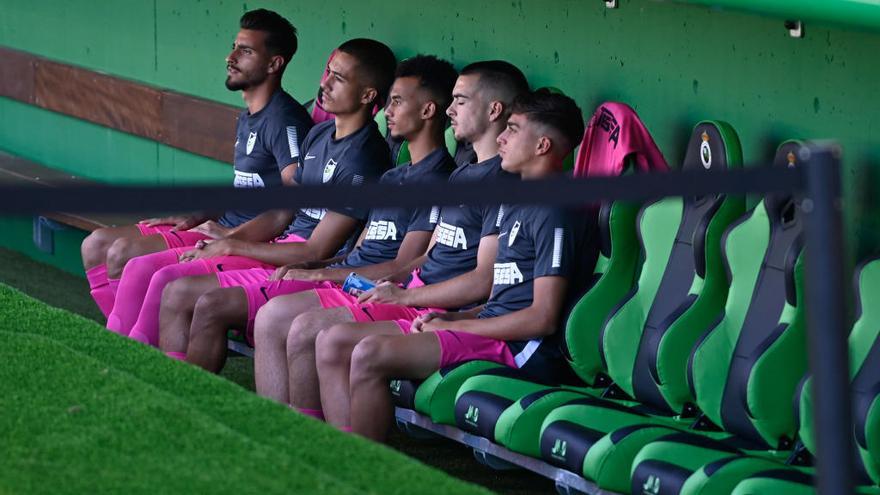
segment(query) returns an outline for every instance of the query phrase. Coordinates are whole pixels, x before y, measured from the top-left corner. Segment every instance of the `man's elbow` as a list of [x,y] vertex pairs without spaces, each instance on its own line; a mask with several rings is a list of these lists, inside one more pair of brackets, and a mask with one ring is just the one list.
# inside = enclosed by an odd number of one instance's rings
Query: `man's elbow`
[[547,337],[554,334],[558,329],[558,319],[553,315],[548,315],[548,311],[538,311],[538,314],[536,318],[537,325],[536,326],[536,331],[538,337]]

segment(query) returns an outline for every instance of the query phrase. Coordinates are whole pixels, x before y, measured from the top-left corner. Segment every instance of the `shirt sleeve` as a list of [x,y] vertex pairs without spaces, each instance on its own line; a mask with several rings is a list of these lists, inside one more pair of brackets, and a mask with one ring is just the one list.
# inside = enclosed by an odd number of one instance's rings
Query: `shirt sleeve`
[[[313,126],[304,137],[301,149],[301,155],[303,156],[307,155],[307,151],[315,139],[314,137],[317,133],[318,126]],[[298,166],[295,172],[294,179],[299,185],[303,183],[304,162],[301,157],[299,160]]]
[[500,229],[501,219],[503,215],[503,207],[496,205],[492,206],[485,206],[481,208],[482,212],[482,225],[480,238],[490,235],[497,235]]
[[440,207],[432,207],[428,208],[416,208],[410,218],[409,224],[407,228],[407,232],[422,231],[433,231],[439,220]]
[[274,157],[279,171],[291,164],[301,164],[302,160],[301,156],[302,142],[310,129],[309,125],[290,112],[279,115],[270,121],[266,128],[266,138],[270,151]]
[[561,209],[548,209],[542,211],[537,217],[533,225],[536,230],[533,235],[535,246],[535,262],[534,277],[549,276],[570,276],[575,266],[574,259],[576,255],[577,236],[576,225],[573,216]]

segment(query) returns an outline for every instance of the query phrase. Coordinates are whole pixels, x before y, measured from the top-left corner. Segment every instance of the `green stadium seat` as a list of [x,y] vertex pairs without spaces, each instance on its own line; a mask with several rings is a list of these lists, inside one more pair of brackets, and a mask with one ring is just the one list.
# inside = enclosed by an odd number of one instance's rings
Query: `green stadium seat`
[[[688,363],[688,382],[702,415],[694,425],[694,431],[670,434],[650,443],[639,451],[631,466],[631,489],[635,491],[682,493],[729,493],[739,481],[751,474],[779,467],[793,448],[797,429],[792,400],[798,383],[806,372],[806,344],[802,297],[802,223],[795,199],[789,196],[774,194],[766,197],[755,209],[729,228],[722,241],[724,259],[731,283],[723,317],[705,333],[691,354]],[[780,146],[774,161],[775,166],[792,166],[800,143],[789,141]]]
[[[616,203],[612,205],[603,205],[599,212],[600,251],[592,286],[576,306],[569,320],[569,326],[575,324],[582,325],[583,332],[591,332],[597,338],[604,317],[600,313],[607,315],[620,300],[632,284],[633,275],[637,253],[634,225],[637,208],[631,204]],[[481,361],[473,361],[442,369],[427,379],[416,388],[415,384],[405,381],[392,383],[392,395],[397,406],[415,410],[430,417],[435,423],[454,424],[455,398],[462,384],[467,379],[486,372],[490,377],[502,377],[508,374],[514,377],[513,386],[524,387],[518,398],[536,389],[547,389],[550,384],[537,384],[518,376],[518,371],[496,363]],[[601,366],[599,356],[595,354],[595,369]]]
[[[603,371],[622,381],[628,398],[633,397],[664,411],[672,411],[658,390],[664,385],[688,395],[684,366],[688,353],[702,330],[709,326],[723,307],[726,288],[718,240],[726,227],[744,212],[744,199],[720,196],[697,198],[666,198],[642,207],[636,224],[641,250],[630,254],[629,272],[610,279],[605,287],[598,286],[582,299],[569,318],[565,339],[571,366],[583,380],[597,388],[576,391],[524,385],[521,377],[496,378],[487,376],[498,372],[490,371],[468,380],[459,391],[456,419],[460,428],[488,437],[516,452],[537,457],[541,455],[540,428],[547,413],[564,404],[583,399],[583,394],[599,396],[609,382]],[[741,149],[736,134],[728,124],[720,122],[703,122],[695,126],[683,166],[685,170],[722,170],[741,166]],[[469,424],[462,413],[478,402],[481,406],[480,425]],[[643,355],[639,368],[625,358],[613,361],[614,353],[628,356]],[[658,384],[653,378],[657,368],[665,372]],[[631,284],[634,269],[640,272],[638,284]],[[650,383],[633,389],[639,378]],[[504,420],[492,425],[495,416]],[[603,293],[596,289],[610,289]]]
[[[857,464],[860,488],[859,493],[880,493],[880,471],[878,467],[880,452],[876,430],[880,427],[880,420],[874,407],[880,400],[880,303],[880,258],[874,258],[863,263],[855,270],[855,288],[858,316],[848,339],[854,400],[855,434],[854,439],[858,451]],[[786,469],[776,469],[756,474],[738,484],[734,492],[742,495],[760,493],[813,494],[813,470],[809,467],[794,466]],[[800,442],[806,451],[800,464],[810,464],[809,457],[817,453],[813,428],[812,394],[809,379],[804,381],[798,398],[799,434]]]

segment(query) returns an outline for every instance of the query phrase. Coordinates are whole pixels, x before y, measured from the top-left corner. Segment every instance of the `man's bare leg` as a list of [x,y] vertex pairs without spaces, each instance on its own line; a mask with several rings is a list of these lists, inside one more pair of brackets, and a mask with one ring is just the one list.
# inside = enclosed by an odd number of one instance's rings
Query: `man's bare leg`
[[167,245],[164,239],[161,235],[151,235],[147,236],[127,237],[121,237],[115,240],[110,246],[106,252],[106,261],[108,278],[115,279],[120,278],[126,263],[132,258],[161,251],[168,249]]
[[322,407],[326,421],[341,429],[346,429],[351,426],[350,407],[350,371],[352,351],[359,342],[370,335],[400,335],[400,328],[394,321],[366,323],[346,323],[334,325],[324,330],[320,331],[316,339],[316,362],[319,380],[319,386]]
[[350,414],[352,431],[375,441],[384,441],[393,417],[393,408],[389,387],[389,380],[397,378],[410,379],[425,379],[440,367],[441,349],[437,335],[432,332],[403,335],[373,335],[365,338],[356,345],[351,355],[350,384]]
[[305,291],[276,297],[268,301],[257,313],[254,329],[254,366],[256,390],[258,394],[285,404],[289,404],[288,375],[288,368],[285,350],[291,323],[299,315],[320,307],[318,298],[314,291]]
[[168,284],[163,290],[159,318],[160,331],[159,336],[159,345],[164,352],[187,353],[191,323],[196,303],[201,296],[210,290],[220,287],[215,274],[179,278]]
[[316,361],[316,339],[319,332],[336,324],[353,322],[354,318],[349,310],[344,307],[338,307],[307,312],[297,317],[290,326],[287,341],[286,359],[288,370],[288,381],[290,404],[300,410],[321,410],[321,400]]
[[107,253],[111,245],[118,239],[127,237],[131,238],[138,237],[141,235],[137,227],[133,225],[128,226],[99,228],[88,235],[83,241],[81,245],[81,254],[85,270],[89,270],[93,268],[106,263],[107,259]]
[[225,366],[227,345],[227,330],[231,328],[245,329],[247,325],[248,306],[246,293],[242,287],[230,287],[228,288],[215,288],[204,293],[196,302],[190,327],[189,340],[187,351],[187,361],[217,374]]

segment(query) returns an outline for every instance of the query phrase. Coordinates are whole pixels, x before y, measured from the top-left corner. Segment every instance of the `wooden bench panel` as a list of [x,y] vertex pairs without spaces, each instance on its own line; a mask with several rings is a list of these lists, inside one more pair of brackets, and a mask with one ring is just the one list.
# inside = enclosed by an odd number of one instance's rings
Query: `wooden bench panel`
[[159,90],[129,81],[48,61],[39,61],[35,63],[34,101],[37,106],[125,132],[158,141],[162,136],[161,99],[163,94]]
[[0,95],[66,115],[146,138],[199,155],[232,164],[236,122],[241,108],[200,98],[70,65],[52,61],[32,54],[0,46],[0,55],[4,65],[14,77],[0,78]]
[[2,57],[4,69],[4,74],[9,74],[11,77],[0,77],[0,96],[6,97],[21,101],[30,104],[34,103],[33,93],[34,73],[32,61],[30,56],[22,52],[0,49],[0,57]]

